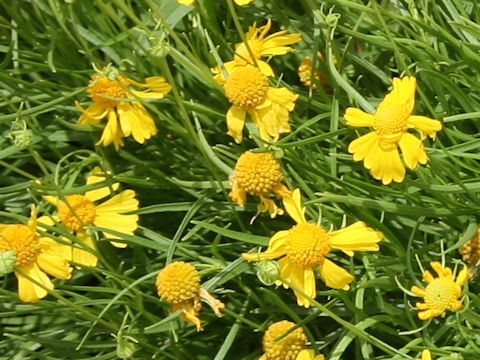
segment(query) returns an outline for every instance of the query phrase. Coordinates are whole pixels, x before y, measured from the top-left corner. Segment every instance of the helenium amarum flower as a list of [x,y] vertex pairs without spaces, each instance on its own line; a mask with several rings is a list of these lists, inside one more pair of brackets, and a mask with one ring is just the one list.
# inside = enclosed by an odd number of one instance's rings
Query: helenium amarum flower
[[410,76],[402,78],[393,78],[393,90],[381,101],[376,110],[375,114],[369,114],[357,108],[351,107],[347,108],[344,117],[348,125],[356,127],[372,127],[373,131],[356,139],[349,144],[348,151],[353,154],[354,161],[363,161],[365,166],[376,180],[381,180],[385,186],[393,181],[402,182],[405,176],[405,168],[400,157],[398,146],[402,152],[404,164],[411,169],[415,169],[419,163],[426,165],[428,158],[421,140],[408,131],[408,129],[418,129],[422,135],[427,135],[434,139],[436,132],[441,130],[442,126],[441,122],[424,116],[411,115],[415,105],[416,78]]

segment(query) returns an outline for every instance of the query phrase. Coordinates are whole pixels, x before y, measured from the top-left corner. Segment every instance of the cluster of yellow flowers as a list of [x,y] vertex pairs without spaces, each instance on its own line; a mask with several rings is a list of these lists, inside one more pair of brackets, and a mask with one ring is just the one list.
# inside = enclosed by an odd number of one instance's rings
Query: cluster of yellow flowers
[[[37,217],[36,207],[32,206],[30,220],[25,224],[0,225],[0,250],[11,252],[15,258],[14,270],[17,277],[19,298],[23,301],[34,302],[48,295],[54,286],[47,274],[60,279],[70,279],[74,266],[96,266],[98,262],[97,239],[101,235],[115,247],[127,247],[122,235],[132,235],[138,226],[138,204],[134,190],[118,191],[120,184],[111,182],[111,175],[96,166],[87,178],[86,185],[106,182],[105,186],[77,194],[44,195],[43,200],[56,208],[56,214]],[[333,249],[353,258],[355,251],[377,251],[384,235],[360,220],[340,229],[330,231],[306,218],[300,189],[287,187],[280,160],[264,146],[241,153],[229,178],[231,185],[230,198],[240,206],[245,206],[247,194],[259,197],[258,212],[267,212],[273,218],[286,212],[295,223],[291,228],[274,233],[265,251],[244,253],[242,257],[249,262],[278,259],[279,272],[274,284],[293,289],[298,306],[315,306],[317,273],[327,287],[347,291],[354,280],[353,274],[337,264],[330,256]],[[290,34],[285,30],[269,34],[272,25],[270,18],[265,25],[258,27],[254,22],[245,35],[245,41],[236,45],[233,59],[212,68],[213,78],[221,85],[231,106],[226,113],[227,132],[237,144],[242,142],[244,126],[248,116],[258,129],[258,134],[251,134],[267,144],[276,142],[282,134],[290,132],[290,115],[299,96],[285,86],[277,87],[272,85],[275,72],[263,58],[284,55],[292,51],[292,45],[302,40],[300,34]],[[427,164],[428,157],[421,139],[427,136],[434,138],[443,125],[437,120],[412,114],[415,106],[416,78],[410,76],[393,79],[393,88],[379,104],[373,115],[352,106],[346,109],[344,116],[347,125],[355,127],[369,127],[373,130],[351,142],[348,148],[355,161],[362,161],[373,177],[386,185],[404,180],[406,167],[413,170],[420,164]],[[87,90],[93,102],[87,109],[76,103],[81,113],[78,124],[97,125],[106,117],[107,121],[97,145],[113,145],[117,151],[124,144],[123,139],[131,135],[140,145],[157,133],[155,122],[140,100],[145,99],[161,99],[169,93],[171,86],[160,76],[146,78],[144,83],[137,82],[108,67],[92,76]],[[203,330],[200,319],[201,299],[207,302],[218,317],[225,305],[201,286],[200,276],[194,265],[181,261],[173,261],[160,270],[156,279],[157,292],[162,300],[171,304],[171,313],[181,311],[180,319],[193,323],[198,331]],[[469,276],[466,266],[455,276],[450,268],[434,260],[431,265],[438,277],[425,270],[423,277],[427,284],[424,289],[413,285],[411,292],[425,300],[416,304],[419,319],[425,320],[442,315],[447,310],[459,310],[462,306],[463,285]],[[259,360],[323,360],[323,356],[307,348],[307,338],[302,329],[291,322],[284,320],[270,325],[263,338],[263,354]],[[466,262],[476,263],[480,257],[478,236],[462,247],[461,251]],[[301,81],[312,87],[310,59],[300,65]],[[72,237],[54,236],[56,226],[68,230]],[[432,359],[428,349],[422,353],[422,360]],[[234,0],[239,6],[248,4],[253,0]],[[421,140],[410,133],[409,129],[419,130]],[[177,0],[181,4],[192,5],[195,0]],[[272,197],[272,193],[282,200],[282,208]],[[320,74],[313,73],[314,78],[321,82]]]

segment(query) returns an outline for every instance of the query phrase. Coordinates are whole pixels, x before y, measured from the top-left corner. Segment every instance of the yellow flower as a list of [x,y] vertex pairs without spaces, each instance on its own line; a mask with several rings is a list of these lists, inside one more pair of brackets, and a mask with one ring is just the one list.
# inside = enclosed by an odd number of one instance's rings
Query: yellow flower
[[199,274],[194,265],[181,261],[171,263],[162,269],[157,275],[156,282],[157,292],[161,299],[172,304],[171,312],[173,313],[179,310],[183,310],[180,319],[194,323],[198,332],[203,330],[198,316],[202,306],[198,298],[200,298],[207,302],[218,317],[222,317],[221,310],[226,306],[207,292],[207,290],[201,287]]
[[[33,303],[46,296],[48,293],[44,288],[52,290],[55,286],[46,274],[47,273],[59,279],[70,279],[72,270],[67,260],[64,256],[64,251],[67,246],[58,243],[52,239],[44,236],[37,235],[37,224],[36,211],[34,206],[32,206],[30,219],[27,225],[17,224],[2,225],[0,229],[0,251],[12,251],[16,254],[15,273],[18,280],[18,290],[20,300]],[[36,284],[20,273],[21,272],[25,274],[34,280],[43,285],[43,287]]]
[[456,280],[454,280],[451,268],[447,267],[443,268],[439,262],[431,262],[430,265],[438,275],[436,279],[428,270],[423,273],[423,277],[427,284],[425,290],[416,286],[412,286],[411,291],[416,295],[425,299],[423,303],[417,302],[416,307],[421,310],[418,314],[419,319],[426,320],[443,314],[448,309],[457,311],[463,307],[462,303],[459,299],[462,295],[463,291],[462,287],[468,276],[468,271],[467,266],[463,268],[458,275]]
[[[262,253],[245,253],[241,255],[248,261],[258,261],[264,259],[274,259],[282,257],[278,262],[280,269],[281,278],[287,280],[295,287],[313,299],[316,297],[316,286],[314,269],[317,268],[325,284],[331,288],[347,290],[354,278],[349,272],[329,260],[327,256],[332,249],[338,249],[349,256],[353,256],[355,251],[377,251],[380,247],[376,244],[383,238],[383,234],[370,228],[363,222],[359,221],[345,228],[332,232],[328,232],[322,227],[306,221],[304,214],[305,208],[302,209],[299,189],[295,189],[292,194],[291,201],[284,201],[285,210],[298,223],[290,229],[275,233],[270,240],[267,250]],[[298,305],[308,307],[312,304],[308,299],[294,289]],[[282,284],[286,289],[290,286],[277,280],[276,285]]]
[[348,107],[344,115],[347,125],[358,127],[373,126],[373,131],[357,139],[350,143],[348,150],[352,154],[355,161],[363,161],[365,167],[371,171],[372,176],[386,185],[392,181],[401,182],[405,175],[405,168],[400,158],[398,146],[402,152],[405,165],[411,169],[415,169],[419,163],[426,164],[428,158],[421,140],[406,130],[410,128],[418,129],[421,133],[434,138],[436,133],[443,127],[439,121],[422,116],[411,115],[415,104],[416,77],[393,78],[393,89],[380,103],[374,115],[366,113],[357,108]]
[[[254,0],[234,0],[234,1],[236,4],[241,6],[246,5],[252,2]],[[195,2],[195,0],[177,0],[177,2],[183,5],[193,5]]]
[[[171,90],[171,86],[160,76],[145,78],[145,83],[136,82],[122,75],[116,75],[114,69],[106,69],[106,74],[97,73],[92,76],[87,90],[94,102],[86,110],[76,101],[77,108],[83,112],[78,120],[78,124],[99,124],[102,119],[106,117],[107,122],[100,139],[97,143],[106,146],[113,143],[117,151],[123,144],[122,138],[132,135],[135,141],[142,144],[149,138],[157,133],[157,129],[153,119],[140,101],[131,100],[140,98],[149,99],[161,99]],[[141,88],[151,90],[147,92],[134,90],[131,85]]]
[[279,198],[291,197],[291,191],[281,182],[284,178],[281,169],[280,163],[270,152],[256,153],[249,151],[245,151],[238,159],[234,171],[229,178],[231,185],[231,191],[229,194],[230,198],[240,206],[244,206],[246,201],[246,193],[260,197],[261,202],[258,206],[258,211],[263,212],[268,211],[272,219],[277,215],[283,214],[283,210],[277,207],[274,201],[268,197],[271,192],[275,193]]
[[[271,20],[268,19],[266,25],[257,28],[255,23],[249,27],[248,31],[245,36],[246,42],[236,44],[234,59],[223,64],[224,69],[228,74],[232,73],[235,68],[247,65],[258,66],[258,68],[265,76],[274,76],[274,73],[269,64],[260,58],[265,57],[286,54],[294,50],[288,46],[301,41],[301,33],[291,34],[287,34],[287,30],[283,30],[266,36],[271,27]],[[210,69],[215,74],[214,79],[220,83],[224,83],[225,79],[219,66]],[[254,61],[251,55],[253,55]]]
[[298,96],[286,88],[276,88],[269,86],[266,76],[260,72],[257,68],[248,65],[246,66],[238,67],[231,72],[229,77],[224,84],[225,94],[227,98],[232,105],[226,115],[228,135],[232,136],[237,143],[241,143],[243,137],[242,132],[244,126],[246,114],[250,115],[252,120],[258,128],[262,139],[266,141],[277,141],[280,134],[290,132],[289,117],[289,113],[294,109],[296,100]]
[[[58,214],[55,219],[60,221],[65,227],[77,236],[78,240],[84,244],[87,248],[96,249],[95,244],[91,235],[87,229],[89,225],[105,228],[118,232],[130,235],[137,229],[138,215],[132,214],[127,215],[122,213],[138,210],[138,201],[133,190],[126,190],[97,205],[97,201],[111,195],[111,190],[118,190],[119,184],[115,182],[111,187],[107,186],[94,190],[88,191],[84,194],[74,194],[66,196],[64,201],[54,196],[43,196],[43,199],[58,207]],[[70,247],[69,259],[77,263],[89,266],[96,266],[98,260],[96,256],[80,247]],[[89,185],[105,180],[105,176],[100,168],[96,166],[86,180],[86,184]],[[120,237],[107,232],[102,232],[105,238],[114,240]],[[122,248],[126,248],[127,244],[111,241],[112,245]],[[53,224],[46,216],[38,220],[47,225]]]
[[298,355],[296,359],[297,360],[324,360],[324,355],[321,354],[316,356],[315,355],[314,351],[310,350],[302,350]]
[[297,356],[306,346],[307,338],[302,328],[298,328],[294,330],[287,335],[280,339],[279,338],[286,334],[289,330],[296,325],[292,322],[285,320],[271,324],[263,336],[263,347],[264,353],[258,360],[296,360]]
[[426,350],[423,350],[421,359],[415,359],[418,360],[432,360],[431,354],[429,350],[428,349],[424,349]]
[[459,248],[459,251],[462,256],[463,260],[473,266],[477,264],[480,259],[480,225],[477,229],[477,233],[468,241]]

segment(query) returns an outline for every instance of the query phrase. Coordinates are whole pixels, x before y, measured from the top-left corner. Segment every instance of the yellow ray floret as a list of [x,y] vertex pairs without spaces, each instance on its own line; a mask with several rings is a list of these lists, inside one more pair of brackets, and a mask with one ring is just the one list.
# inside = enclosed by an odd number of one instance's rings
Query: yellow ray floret
[[292,194],[291,190],[281,182],[284,178],[281,169],[280,162],[269,152],[255,153],[250,151],[246,151],[240,155],[235,166],[234,171],[229,177],[231,188],[229,195],[231,199],[241,206],[245,205],[247,193],[259,197],[261,202],[258,206],[258,212],[269,212],[271,218],[283,214],[283,209],[279,208],[269,196],[272,192],[284,201],[288,201]]
[[286,88],[276,88],[269,86],[266,76],[260,72],[257,68],[247,65],[248,66],[237,67],[230,75],[224,85],[225,93],[227,98],[232,105],[226,115],[228,134],[233,137],[237,143],[241,143],[243,138],[242,134],[247,114],[250,114],[252,120],[258,128],[262,139],[266,141],[277,141],[280,134],[290,132],[289,117],[289,113],[294,109],[296,100],[298,96]]
[[[99,124],[104,117],[108,119],[100,139],[96,144],[106,146],[113,143],[117,151],[123,144],[123,138],[131,135],[135,141],[142,144],[158,132],[154,121],[139,99],[161,99],[171,90],[171,86],[161,77],[152,77],[146,78],[145,83],[140,83],[121,75],[113,75],[113,70],[108,74],[97,73],[92,76],[87,90],[93,102],[86,110],[76,101],[76,106],[83,113],[78,120],[78,124]],[[143,91],[135,90],[133,86],[143,89]]]
[[[235,52],[234,59],[223,64],[224,69],[228,75],[238,67],[248,65],[256,66],[266,76],[274,76],[273,70],[267,62],[260,60],[264,57],[283,55],[294,50],[289,46],[301,41],[301,33],[288,34],[286,30],[279,31],[269,35],[267,35],[271,27],[271,20],[268,19],[266,25],[257,28],[256,23],[249,27],[248,31],[245,35],[246,42],[238,43],[235,47]],[[214,79],[220,83],[224,83],[225,79],[220,67],[215,67],[210,70],[215,74]]]
[[[405,173],[404,163],[409,169],[414,169],[420,164],[426,164],[428,158],[421,140],[408,131],[408,129],[416,129],[420,131],[422,136],[427,135],[434,139],[436,132],[441,131],[442,125],[440,121],[421,116],[411,115],[415,104],[416,78],[412,77],[393,78],[393,90],[381,101],[374,115],[366,113],[359,109],[351,107],[347,108],[344,117],[348,125],[356,127],[372,127],[373,131],[349,143],[348,151],[353,154],[354,161],[363,161],[366,168],[370,170],[373,177],[386,185],[393,181],[398,182],[404,181]],[[399,151],[399,147],[403,157],[403,164]]]
[[415,359],[418,360],[432,360],[431,354],[429,350],[427,349],[426,349],[422,351],[421,359]]
[[[106,186],[95,190],[88,191],[84,194],[72,194],[67,196],[62,200],[53,196],[43,196],[45,200],[56,206],[58,210],[58,215],[54,218],[62,223],[66,228],[76,235],[78,239],[84,246],[93,250],[96,248],[94,241],[87,227],[92,225],[128,235],[132,235],[137,228],[138,215],[124,213],[138,210],[138,201],[135,197],[136,195],[133,190],[125,190],[115,195],[111,192],[119,188],[119,184],[115,183],[110,186]],[[83,265],[92,266],[96,266],[98,259],[93,253],[78,247],[71,247],[70,260]],[[107,177],[100,168],[96,167],[92,171],[86,182],[89,185],[102,181]],[[120,239],[120,237],[106,231],[103,234],[105,238],[113,240]],[[112,241],[112,245],[122,248],[128,246],[123,243]],[[96,202],[108,196],[112,197],[98,204]],[[47,225],[51,225],[47,219],[42,218],[42,222]]]
[[465,266],[459,273],[455,281],[450,267],[443,268],[439,262],[431,262],[430,264],[439,277],[435,278],[428,270],[424,272],[423,277],[427,284],[425,290],[414,285],[411,289],[411,292],[420,297],[424,297],[424,302],[417,302],[416,307],[420,310],[418,316],[421,320],[425,320],[442,315],[447,309],[456,311],[462,308],[462,302],[458,299],[462,296],[463,290],[463,285],[467,279],[468,275],[468,270]]
[[[349,256],[353,256],[355,251],[376,251],[380,248],[377,243],[383,238],[383,234],[368,227],[360,221],[338,231],[328,232],[322,227],[306,221],[301,205],[300,192],[297,188],[291,196],[291,203],[284,203],[286,212],[298,223],[289,230],[280,231],[273,235],[265,252],[259,253],[245,253],[241,255],[248,261],[258,261],[264,259],[275,259],[279,258],[278,263],[280,267],[280,276],[294,287],[294,291],[299,305],[307,307],[311,305],[309,298],[315,299],[316,295],[315,269],[317,270],[326,285],[332,288],[347,290],[354,278],[350,273],[327,258],[332,249],[339,249]],[[289,288],[288,284],[279,280],[277,284]],[[295,290],[296,288],[308,296],[308,298]]]
[[296,359],[297,360],[324,360],[324,355],[320,354],[315,356],[315,352],[312,350],[301,350]]
[[[238,5],[243,6],[251,3],[254,0],[234,0],[234,2]],[[177,2],[183,5],[192,5],[197,1],[195,0],[177,0]]]
[[208,303],[218,317],[222,317],[221,310],[226,306],[221,302],[208,293],[209,292],[200,285],[200,277],[198,272],[192,264],[181,261],[171,263],[163,268],[157,275],[156,282],[157,292],[161,299],[172,305],[171,312],[173,313],[179,310],[183,310],[180,319],[191,322],[196,326],[197,331],[202,331],[201,321],[198,317],[200,311],[202,307],[200,300],[201,299]]
[[[36,211],[34,206],[32,206],[31,216],[27,225],[19,224],[10,224],[1,227],[0,234],[0,251],[13,251],[16,255],[15,274],[18,280],[18,291],[20,300],[26,302],[35,302],[49,294],[46,289],[52,290],[54,285],[47,275],[48,274],[60,279],[69,279],[71,276],[72,269],[68,262],[68,259],[64,256],[65,250],[68,246],[58,243],[54,240],[45,236],[39,236],[37,232],[37,224]],[[33,281],[28,278],[29,276]]]

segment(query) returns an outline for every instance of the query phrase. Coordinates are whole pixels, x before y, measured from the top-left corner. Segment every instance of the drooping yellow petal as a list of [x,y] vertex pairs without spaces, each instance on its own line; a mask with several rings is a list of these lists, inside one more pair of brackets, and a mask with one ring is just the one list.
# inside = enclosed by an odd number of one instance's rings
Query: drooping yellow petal
[[117,109],[121,127],[124,136],[132,135],[135,141],[141,144],[158,132],[155,123],[153,119],[143,106],[141,103],[131,103],[123,102],[118,104]]
[[375,132],[371,132],[358,138],[351,142],[348,148],[349,153],[353,154],[353,159],[356,161],[360,161],[364,159],[370,151],[374,145],[378,143],[379,139]]
[[423,145],[421,141],[412,134],[408,133],[405,133],[400,140],[399,145],[402,152],[403,158],[405,163],[409,168],[413,170],[417,167],[418,163],[422,164],[426,164],[428,159]]
[[427,349],[426,349],[422,351],[422,355],[421,360],[432,360],[430,351]]
[[[100,227],[131,235],[137,229],[138,215],[132,214],[131,215],[121,214],[121,213],[133,211],[138,209],[138,201],[135,197],[135,192],[132,190],[125,190],[95,208],[96,216],[94,222],[95,226]],[[107,233],[104,233],[105,237],[111,239],[118,239],[119,237],[115,235]]]
[[86,110],[77,102],[75,102],[76,108],[83,112],[77,122],[79,124],[95,124],[93,125],[99,124],[101,120],[106,116],[109,110],[105,107],[94,102]]
[[291,194],[291,196],[286,196],[282,198],[285,210],[289,215],[297,224],[306,223],[305,212],[306,208],[301,206],[301,192],[299,188],[296,188]]
[[118,150],[120,146],[123,146],[123,139],[122,141],[123,134],[122,130],[119,126],[116,113],[114,110],[110,109],[108,113],[108,120],[103,131],[102,135],[100,139],[96,144],[99,145],[107,146],[112,143],[114,144],[116,150]]
[[[89,200],[93,202],[97,201],[111,194],[113,189],[115,192],[119,187],[119,183],[115,183],[110,186],[106,186],[101,188],[89,191],[85,193],[85,197]],[[88,177],[87,176],[86,184],[89,185],[94,184],[98,182],[104,181],[107,177],[105,173],[100,167],[96,166],[96,167],[92,169]]]
[[379,105],[376,112],[382,112],[385,106],[391,105],[400,106],[404,115],[408,117],[411,113],[415,105],[416,79],[417,78],[409,76],[411,77],[397,78],[393,78],[393,88],[391,92],[385,96],[385,97]]
[[267,211],[272,219],[276,217],[278,215],[282,215],[284,210],[280,208],[276,205],[275,201],[263,195],[259,195],[261,202],[259,203],[257,207],[258,211],[262,213]]
[[350,107],[346,109],[346,111],[344,117],[345,120],[347,125],[357,127],[366,127],[373,126],[374,116],[363,111],[357,108],[351,107]]
[[[305,293],[306,292],[305,285],[305,277],[304,272],[306,270],[292,262],[286,257],[284,257],[278,261],[280,268],[280,275],[283,279],[288,280],[290,284],[301,291]],[[297,299],[297,304],[300,306],[309,307],[311,304],[309,300],[299,293],[297,293],[294,288],[294,293]],[[285,288],[289,288],[289,285],[285,283],[282,283]]]
[[[93,267],[97,266],[98,260],[96,255],[82,248],[78,245],[72,247],[72,256],[71,261],[83,265]],[[85,232],[77,232],[77,239],[85,245],[93,250],[96,250],[96,247],[93,238]]]
[[418,116],[414,115],[409,117],[407,121],[409,126],[417,129],[424,133],[434,139],[436,133],[442,129],[442,124],[440,121],[436,120],[423,116]]
[[234,0],[237,5],[243,6],[251,3],[254,0]]
[[72,268],[69,264],[65,256],[70,246],[62,244],[48,237],[41,237],[39,239],[41,250],[37,258],[37,262],[41,269],[47,273],[59,279],[70,279],[71,277]]
[[242,131],[243,133],[243,128],[245,123],[246,111],[238,106],[232,105],[226,114],[227,128],[227,134],[233,137],[236,143],[241,143],[243,138]]
[[275,75],[271,66],[266,62],[262,60],[258,59],[256,62],[259,69],[265,76],[271,77],[275,76]]
[[365,223],[361,221],[357,221],[356,223],[342,229],[335,231],[329,233],[329,240],[331,248],[339,249],[349,256],[353,256],[353,251],[378,251],[380,246],[376,243],[383,239],[383,234],[368,227],[367,227]]
[[177,2],[183,5],[193,5],[195,2],[195,0],[177,0]]
[[399,182],[403,181],[405,174],[405,169],[401,161],[399,153],[396,146],[392,146],[390,150],[384,150],[378,143],[374,143],[371,149],[366,156],[364,162],[365,168],[370,169],[373,177],[378,180],[381,180],[384,185],[388,185],[393,181]]
[[[18,281],[18,287],[19,297],[21,301],[33,303],[46,296],[48,293],[45,289],[35,284],[31,281],[19,273],[15,271]],[[55,287],[48,277],[38,266],[35,262],[34,262],[27,266],[18,268],[27,275],[41,284],[46,288],[51,290]]]
[[355,279],[348,271],[337,265],[333,262],[326,258],[325,257],[324,263],[320,266],[319,273],[326,285],[332,288],[337,289],[347,290],[350,288],[349,284]]

